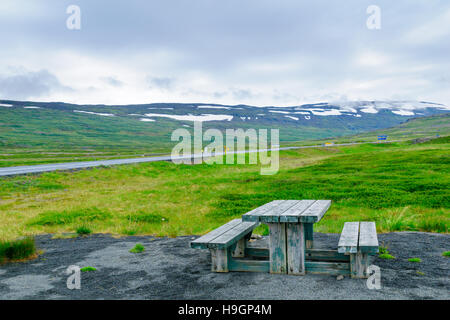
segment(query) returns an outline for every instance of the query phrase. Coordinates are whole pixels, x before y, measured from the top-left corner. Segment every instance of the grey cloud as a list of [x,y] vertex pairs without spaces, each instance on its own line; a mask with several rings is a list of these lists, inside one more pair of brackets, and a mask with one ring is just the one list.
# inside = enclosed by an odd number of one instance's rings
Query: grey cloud
[[42,70],[34,72],[20,72],[22,73],[6,76],[0,76],[0,96],[10,99],[25,99],[44,96],[56,90],[65,91],[69,91],[73,90],[69,87],[62,85],[56,76],[51,73],[47,70]]
[[234,98],[238,100],[243,100],[248,99],[253,97],[254,95],[250,90],[242,89],[232,89],[232,92],[231,92]]
[[102,77],[101,80],[102,80],[106,83],[112,86],[117,87],[121,87],[123,84],[123,82],[113,77]]
[[151,88],[155,88],[155,87],[159,89],[169,90],[172,89],[175,83],[175,79],[168,77],[154,77],[148,76],[147,78],[147,82],[148,82]]

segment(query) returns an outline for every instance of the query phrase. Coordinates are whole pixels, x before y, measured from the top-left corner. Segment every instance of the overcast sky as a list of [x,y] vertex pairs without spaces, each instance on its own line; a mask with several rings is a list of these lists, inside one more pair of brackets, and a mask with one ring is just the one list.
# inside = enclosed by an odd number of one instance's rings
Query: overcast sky
[[[106,0],[34,0],[0,0],[0,99],[116,104],[166,102],[193,102],[287,106],[313,102],[356,100],[424,100],[450,105],[450,1],[446,0],[370,0],[287,1],[279,0],[141,0],[114,1]],[[73,4],[81,8],[81,30],[70,30],[66,27],[67,7]],[[366,11],[370,4],[381,8],[381,30],[369,30],[365,24],[369,16]]]

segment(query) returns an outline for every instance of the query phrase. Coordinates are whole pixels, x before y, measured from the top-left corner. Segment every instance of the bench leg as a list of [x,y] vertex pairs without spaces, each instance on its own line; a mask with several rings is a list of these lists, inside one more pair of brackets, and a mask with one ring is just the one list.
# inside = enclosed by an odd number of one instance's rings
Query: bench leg
[[282,274],[287,272],[287,263],[286,240],[286,223],[268,223],[269,228],[270,232],[269,245],[270,272],[271,273],[277,273]]
[[232,253],[232,257],[241,258],[245,256],[245,250],[247,246],[247,243],[251,236],[252,232],[250,232],[237,242],[236,247]]
[[313,247],[313,223],[304,223],[305,242],[306,248],[307,249],[312,249]]
[[288,223],[286,227],[287,237],[287,258],[288,274],[297,275],[305,275],[305,251],[304,228],[304,223]]
[[228,265],[229,267],[229,261],[231,258],[228,249],[210,249],[212,262],[211,271],[216,272],[228,272],[229,270]]
[[362,253],[358,251],[359,252],[350,254],[350,273],[352,278],[367,278],[367,270],[369,261],[368,258],[368,254],[366,253]]

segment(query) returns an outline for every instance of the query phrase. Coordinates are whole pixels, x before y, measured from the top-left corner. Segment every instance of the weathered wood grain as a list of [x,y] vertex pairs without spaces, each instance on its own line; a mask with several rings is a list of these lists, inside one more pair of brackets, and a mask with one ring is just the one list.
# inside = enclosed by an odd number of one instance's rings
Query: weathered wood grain
[[269,239],[270,271],[272,273],[286,273],[287,269],[286,265],[287,263],[286,258],[286,225],[278,223],[268,223],[269,227],[270,235]]
[[299,200],[284,200],[283,202],[277,205],[270,210],[262,214],[259,214],[260,216],[259,222],[272,223],[278,223],[281,215],[286,211],[301,201]]
[[212,240],[207,243],[207,247],[210,248],[224,249],[235,243],[254,229],[258,224],[257,222],[241,222],[241,223]]
[[241,223],[241,219],[235,219],[225,224],[203,236],[191,242],[190,245],[193,248],[199,248],[203,249],[207,248],[207,243],[208,243],[224,233],[228,231],[237,225]]
[[305,262],[306,272],[307,273],[319,274],[338,275],[348,275],[350,274],[350,270],[349,263],[329,262],[307,261]]
[[305,275],[305,244],[303,224],[295,223],[287,223],[286,226],[287,250],[287,268],[288,274],[297,275]]
[[212,262],[211,267],[211,271],[216,272],[227,272],[229,271],[228,267],[229,257],[229,250],[227,249],[210,249],[211,255],[211,260]]
[[379,246],[377,237],[376,228],[375,222],[360,222],[359,233],[359,237],[358,250],[363,253],[367,253],[374,254],[378,252],[378,246]]
[[305,241],[306,249],[312,249],[313,247],[313,223],[304,223]]
[[350,269],[351,273],[350,273],[352,278],[366,278],[368,277],[367,272],[368,264],[369,262],[367,253],[363,253],[359,251],[356,253],[350,254]]
[[346,222],[341,233],[338,245],[338,252],[346,254],[352,253],[356,253],[358,245],[359,227],[359,222]]
[[269,272],[270,268],[270,262],[268,261],[246,260],[236,259],[232,259],[229,264],[229,271],[258,272]]
[[249,212],[242,215],[242,221],[259,221],[259,217],[260,215],[270,211],[270,210],[276,206],[280,205],[281,203],[285,201],[286,200],[274,200],[259,207],[254,209]]
[[293,206],[284,212],[280,215],[279,222],[291,222],[298,223],[299,221],[299,216],[316,201],[314,200],[301,200]]
[[309,207],[299,216],[299,222],[308,223],[314,223],[319,222],[328,209],[331,205],[331,200],[317,200]]

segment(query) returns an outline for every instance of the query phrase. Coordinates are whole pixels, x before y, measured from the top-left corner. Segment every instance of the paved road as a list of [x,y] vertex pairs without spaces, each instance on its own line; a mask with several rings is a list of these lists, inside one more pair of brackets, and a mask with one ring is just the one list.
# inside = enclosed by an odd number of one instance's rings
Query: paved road
[[[126,159],[104,160],[92,161],[74,162],[47,164],[42,165],[22,166],[8,167],[0,168],[0,176],[8,176],[32,173],[38,173],[61,170],[68,170],[102,166],[106,166],[146,162],[167,161],[173,160],[170,155],[164,156],[134,158]],[[323,145],[315,145],[313,146],[285,147],[277,149],[280,150],[315,148],[323,147]],[[236,154],[248,152],[248,153],[268,151],[266,148],[261,150],[240,151],[232,152]],[[181,160],[181,159],[198,158],[202,156],[198,154],[195,154],[191,156],[176,157],[176,159]],[[363,143],[345,143],[341,144],[335,144],[332,146],[342,146],[359,144]],[[224,153],[219,153],[216,155],[220,155]],[[369,142],[373,144],[377,142]]]

